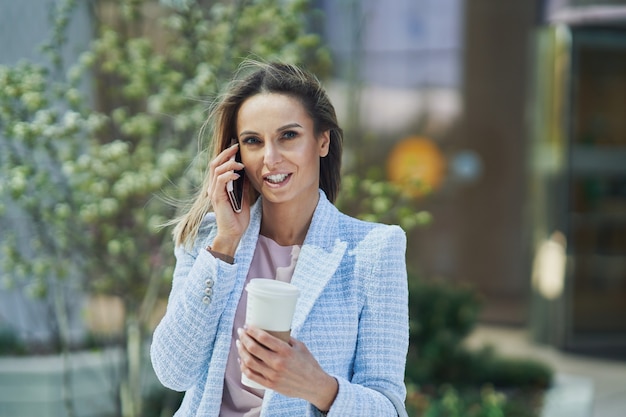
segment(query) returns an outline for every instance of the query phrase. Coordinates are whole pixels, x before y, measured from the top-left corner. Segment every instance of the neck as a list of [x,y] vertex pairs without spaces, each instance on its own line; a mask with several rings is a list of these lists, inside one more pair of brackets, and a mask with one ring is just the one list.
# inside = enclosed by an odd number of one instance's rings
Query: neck
[[311,198],[303,199],[286,203],[275,204],[270,202],[263,201],[263,214],[260,233],[264,236],[270,238],[282,246],[297,245],[302,245],[306,236],[316,207],[319,200],[319,195],[317,192]]

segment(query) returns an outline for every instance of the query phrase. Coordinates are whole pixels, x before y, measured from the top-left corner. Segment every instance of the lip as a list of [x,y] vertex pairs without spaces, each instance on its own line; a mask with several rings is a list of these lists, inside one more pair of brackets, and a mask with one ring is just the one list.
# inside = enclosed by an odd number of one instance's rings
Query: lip
[[[263,178],[264,184],[265,184],[270,187],[273,187],[278,188],[283,186],[289,182],[292,176],[292,174],[291,173],[279,172],[275,172],[264,175],[263,174]],[[275,179],[280,176],[284,176],[283,180],[279,182],[273,182],[268,178],[272,177]]]

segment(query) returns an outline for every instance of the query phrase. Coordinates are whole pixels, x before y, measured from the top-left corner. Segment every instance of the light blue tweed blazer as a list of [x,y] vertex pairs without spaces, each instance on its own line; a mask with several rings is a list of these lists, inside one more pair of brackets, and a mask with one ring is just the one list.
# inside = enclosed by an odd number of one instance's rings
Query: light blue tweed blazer
[[[369,387],[379,387],[393,393],[400,399],[405,399],[404,372],[408,342],[408,294],[405,258],[406,240],[404,232],[398,227],[360,221],[340,213],[320,190],[320,198],[291,280],[301,291],[292,325],[292,335],[306,344],[325,371],[335,377],[339,383],[338,394],[328,417],[380,417],[396,415],[394,407],[384,396]],[[177,260],[167,311],[154,333],[151,348],[151,358],[156,374],[163,385],[177,391],[187,391],[177,417],[218,417],[220,408],[225,368],[229,350],[234,315],[256,245],[261,223],[261,204],[258,200],[251,210],[251,220],[236,252],[234,266],[218,260],[204,249],[212,242],[216,232],[214,214],[209,214],[203,222],[194,248],[178,247],[175,252]],[[319,416],[319,411],[305,400],[287,397],[268,389],[264,396],[261,417]]]

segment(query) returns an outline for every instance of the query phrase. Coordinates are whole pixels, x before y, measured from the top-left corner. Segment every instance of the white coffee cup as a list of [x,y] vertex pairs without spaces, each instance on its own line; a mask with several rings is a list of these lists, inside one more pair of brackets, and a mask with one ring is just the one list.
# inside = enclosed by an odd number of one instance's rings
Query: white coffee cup
[[[292,320],[297,300],[300,293],[299,289],[292,284],[271,279],[256,278],[251,280],[246,287],[247,294],[246,323],[262,329],[287,342],[289,341]],[[265,389],[265,387],[248,379],[243,373],[241,383],[252,388]]]

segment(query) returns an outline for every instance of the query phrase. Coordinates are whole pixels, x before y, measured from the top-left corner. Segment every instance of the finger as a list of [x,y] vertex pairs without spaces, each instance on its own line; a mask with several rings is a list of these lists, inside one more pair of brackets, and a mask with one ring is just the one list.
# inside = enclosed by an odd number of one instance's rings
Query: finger
[[[238,144],[235,144],[230,147],[224,150],[217,155],[214,159],[209,162],[209,167],[210,173],[214,175],[217,171],[218,174],[227,170],[230,168],[221,168],[226,164],[228,164],[236,166],[238,164],[235,160],[235,156],[238,150],[239,146]],[[234,167],[230,169],[234,169],[236,168]]]
[[240,177],[241,175],[232,170],[231,170],[218,174],[220,175],[214,175],[210,182],[207,194],[212,202],[221,201],[227,201],[227,184],[230,180],[234,181]]
[[235,162],[235,158],[237,153],[239,150],[239,145],[240,144],[236,143],[231,146],[223,151],[220,155],[220,160],[222,164],[226,164],[229,162]]
[[287,369],[284,362],[275,354],[255,342],[252,342],[265,353],[272,355],[277,360],[266,362],[260,359],[253,353],[248,350],[239,339],[236,343],[240,358],[239,357],[240,371],[250,379],[270,389],[276,389],[284,378],[286,374]]
[[232,158],[218,164],[217,159],[214,163],[212,162],[213,165],[211,169],[211,176],[214,180],[219,178],[219,176],[225,173],[230,172],[239,171],[244,169],[243,163],[234,160],[236,159]]
[[251,361],[250,368],[263,376],[272,385],[268,385],[263,381],[264,386],[273,387],[274,383],[278,381],[281,376],[285,376],[289,367],[289,363],[294,359],[293,353],[289,344],[263,330],[256,328],[250,328],[242,331],[240,339],[248,354],[257,360]]
[[245,348],[246,352],[261,360],[265,359],[265,352],[270,350],[267,347],[259,343],[258,340],[253,337],[248,333],[246,329],[239,328],[237,331],[242,348]]
[[219,153],[214,160],[215,161],[219,164],[223,163],[227,161],[236,154],[239,149],[239,144],[240,143],[236,142]]
[[240,367],[240,371],[244,374],[250,379],[254,381],[259,383],[263,383],[264,379],[263,375],[258,371],[264,368],[264,364],[256,358],[254,356],[250,355],[241,342],[238,339],[235,344],[239,354],[238,362]]
[[[259,378],[265,379],[263,375],[268,371],[268,366],[260,359],[252,353],[250,352],[248,348],[241,339],[236,341],[236,346],[239,355],[240,367],[243,373],[246,373],[247,376],[255,375]],[[256,382],[263,382],[258,380]]]
[[[212,196],[216,191],[221,194],[228,181],[238,179],[239,175],[234,175],[234,171],[242,170],[245,166],[240,162],[235,161],[235,155],[240,145],[236,144],[223,151],[215,158],[211,161],[209,166],[211,179],[207,193]],[[224,176],[228,173],[232,174]]]
[[245,332],[252,338],[256,340],[259,344],[270,350],[274,352],[279,352],[289,347],[289,344],[283,340],[273,335],[266,331],[251,325],[246,328]]
[[249,352],[249,351],[242,341],[240,339],[235,342],[238,353],[240,358],[240,362],[247,367],[257,368],[262,362],[257,358]]

